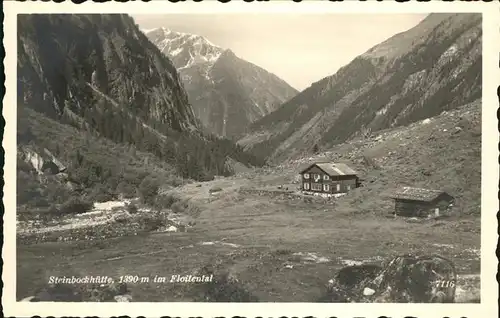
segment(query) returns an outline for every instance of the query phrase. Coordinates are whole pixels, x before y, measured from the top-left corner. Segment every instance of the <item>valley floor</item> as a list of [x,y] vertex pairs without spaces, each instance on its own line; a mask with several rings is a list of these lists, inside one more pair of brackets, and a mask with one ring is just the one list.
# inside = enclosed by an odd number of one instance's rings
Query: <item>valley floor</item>
[[[174,194],[188,200],[200,211],[194,216],[196,224],[185,232],[164,232],[76,242],[56,242],[25,245],[19,244],[17,248],[17,297],[31,296],[39,287],[46,285],[50,276],[109,276],[115,279],[127,275],[167,277],[167,283],[138,283],[130,286],[134,301],[190,301],[189,283],[169,283],[171,275],[190,275],[202,266],[215,264],[229,271],[250,292],[264,302],[313,302],[323,296],[325,285],[342,266],[364,262],[378,264],[400,254],[438,254],[452,260],[462,278],[457,290],[457,301],[479,301],[480,243],[480,184],[480,102],[407,127],[382,132],[377,136],[340,145],[321,156],[335,162],[339,158],[351,161],[363,177],[363,186],[328,204],[320,201],[306,202],[300,198],[252,193],[241,189],[262,189],[275,192],[280,184],[296,192],[298,185],[295,180],[300,166],[316,158],[293,161],[280,166],[244,172],[237,176],[200,183],[193,183],[166,191],[163,195]],[[393,202],[385,197],[387,193],[400,185],[445,189],[456,197],[456,214],[448,218],[418,222],[389,216],[394,208]]]
[[[387,218],[374,215],[356,215],[344,213],[333,206],[317,203],[312,206],[300,200],[287,200],[263,196],[255,196],[238,193],[237,188],[247,183],[247,179],[232,178],[201,184],[191,184],[183,188],[183,192],[203,208],[195,227],[186,232],[164,233],[98,240],[91,244],[79,242],[57,242],[18,246],[18,298],[25,297],[48,282],[49,276],[110,276],[117,280],[120,276],[133,275],[152,278],[156,275],[167,277],[167,283],[133,283],[131,290],[135,301],[190,301],[189,296],[178,287],[188,283],[169,283],[171,275],[191,275],[200,267],[218,262],[232,274],[262,301],[311,302],[319,298],[324,291],[324,285],[341,266],[365,262],[379,264],[384,260],[399,254],[413,253],[422,254],[439,254],[455,262],[459,274],[478,274],[480,267],[480,218],[427,221],[420,223],[411,223],[404,219]],[[216,195],[208,195],[208,189],[216,186],[225,189]]]

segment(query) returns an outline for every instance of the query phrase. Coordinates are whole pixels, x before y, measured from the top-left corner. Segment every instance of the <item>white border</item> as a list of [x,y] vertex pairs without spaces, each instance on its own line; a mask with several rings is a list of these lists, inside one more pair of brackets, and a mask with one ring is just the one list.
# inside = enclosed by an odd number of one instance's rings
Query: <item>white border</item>
[[[2,303],[6,316],[113,316],[125,315],[132,316],[224,316],[303,317],[307,316],[322,317],[353,317],[357,316],[374,317],[384,316],[399,317],[409,316],[422,317],[497,317],[498,287],[495,276],[498,263],[495,252],[498,239],[496,214],[499,209],[497,193],[499,180],[498,151],[499,136],[497,128],[496,110],[498,106],[496,88],[500,84],[499,57],[500,48],[499,33],[499,2],[448,2],[434,1],[423,3],[414,1],[403,3],[391,2],[368,2],[346,1],[342,2],[314,1],[295,3],[291,1],[261,2],[246,3],[240,0],[235,0],[225,4],[215,1],[194,2],[188,1],[174,4],[167,1],[120,3],[93,3],[89,1],[78,6],[68,1],[60,4],[37,2],[18,2],[4,1],[4,43],[6,54],[4,62],[6,77],[6,94],[4,100],[3,115],[6,122],[3,143],[5,154],[4,178],[5,182],[4,193],[4,243],[2,255],[4,262],[2,277],[4,288]],[[481,304],[345,304],[307,303],[195,303],[78,303],[15,303],[16,268],[15,261],[15,184],[16,146],[15,142],[16,120],[16,68],[17,62],[16,39],[16,13],[67,13],[118,13],[141,14],[178,13],[235,13],[260,12],[297,14],[305,13],[398,13],[455,12],[483,12],[483,68],[482,131],[482,173]]]

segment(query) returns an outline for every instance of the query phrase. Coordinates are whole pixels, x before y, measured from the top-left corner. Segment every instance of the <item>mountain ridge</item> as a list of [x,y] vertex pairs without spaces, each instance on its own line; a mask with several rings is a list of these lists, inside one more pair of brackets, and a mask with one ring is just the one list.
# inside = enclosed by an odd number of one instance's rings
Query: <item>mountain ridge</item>
[[219,46],[215,45],[206,38],[200,35],[175,31],[164,27],[157,28],[148,30],[143,30],[144,34],[163,52],[169,52],[169,58],[179,71],[180,70],[201,63],[214,63],[225,50]]
[[[316,144],[320,147],[327,147],[347,140],[360,134],[369,134],[373,131],[408,124],[440,113],[479,98],[481,93],[481,14],[432,14],[412,29],[396,35],[366,51],[334,74],[314,83],[273,112],[250,125],[248,134],[237,142],[259,156],[267,157],[271,163],[310,153]],[[449,94],[450,90],[457,94]],[[389,56],[383,52],[390,52]]]
[[[174,66],[141,31],[130,16],[117,14],[101,15],[43,15],[35,14],[18,16],[18,126],[18,154],[29,153],[23,160],[31,165],[31,158],[39,158],[50,164],[51,158],[43,155],[46,149],[68,168],[61,182],[66,179],[81,184],[89,191],[105,185],[113,195],[118,195],[117,185],[124,182],[135,185],[148,175],[152,178],[181,178],[199,180],[208,180],[217,175],[230,175],[234,172],[228,161],[248,166],[261,165],[260,161],[230,141],[205,133],[194,113],[183,85]],[[152,169],[137,169],[126,165],[137,165],[138,159],[125,153],[115,160],[117,167],[109,163],[110,159],[102,160],[99,154],[89,151],[90,139],[95,143],[118,149],[129,148],[155,157]],[[35,188],[48,186],[29,169],[25,169]],[[88,140],[84,142],[76,134],[75,129]],[[47,139],[39,134],[51,133],[52,139]],[[120,151],[111,151],[112,156],[120,156]],[[154,172],[159,167],[164,167],[164,173]],[[43,125],[55,126],[53,131]],[[86,145],[77,147],[71,143]],[[126,171],[134,171],[131,177]],[[46,174],[38,169],[37,173]]]
[[252,63],[239,58],[232,50],[215,45],[202,36],[186,33],[176,32],[166,28],[158,28],[144,31],[151,41],[156,44],[163,53],[171,59],[179,72],[187,91],[196,116],[207,130],[218,135],[234,139],[242,135],[249,124],[273,111],[284,102],[296,94],[297,90],[277,76]]

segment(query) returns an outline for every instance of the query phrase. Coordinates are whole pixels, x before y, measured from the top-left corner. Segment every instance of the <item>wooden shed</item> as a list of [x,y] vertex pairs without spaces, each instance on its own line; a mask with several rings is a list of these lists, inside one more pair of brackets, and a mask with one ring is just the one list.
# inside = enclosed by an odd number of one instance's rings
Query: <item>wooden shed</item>
[[346,193],[350,190],[359,186],[359,179],[356,172],[346,164],[342,163],[321,162],[312,164],[300,171],[301,176],[301,185],[302,191],[306,193],[330,195],[341,194]]
[[444,191],[410,187],[403,187],[395,192],[391,197],[395,200],[395,215],[413,217],[418,217],[439,216],[450,210],[453,205],[454,199],[453,197]]

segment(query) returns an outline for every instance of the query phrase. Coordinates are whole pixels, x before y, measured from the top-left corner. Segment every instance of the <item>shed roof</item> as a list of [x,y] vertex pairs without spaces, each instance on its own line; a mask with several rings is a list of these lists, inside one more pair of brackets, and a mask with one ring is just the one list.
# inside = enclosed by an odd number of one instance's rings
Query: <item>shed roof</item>
[[411,200],[429,202],[435,199],[439,196],[447,192],[440,190],[435,190],[420,188],[408,187],[404,187],[399,189],[390,196],[395,199]]
[[315,163],[302,170],[301,173],[305,171],[314,165],[317,166],[326,173],[331,176],[353,175],[357,175],[357,172],[351,168],[346,164],[342,163],[322,162],[318,163]]

